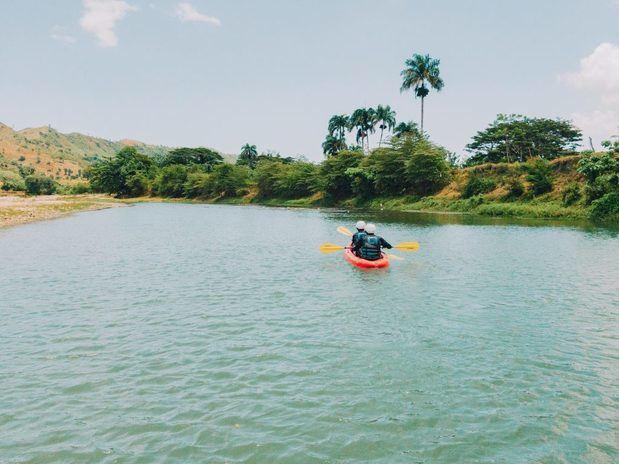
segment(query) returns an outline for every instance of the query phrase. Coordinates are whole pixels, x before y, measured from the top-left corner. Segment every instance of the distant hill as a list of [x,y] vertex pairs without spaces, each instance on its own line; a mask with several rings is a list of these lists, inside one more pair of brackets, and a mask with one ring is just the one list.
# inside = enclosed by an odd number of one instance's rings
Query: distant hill
[[[116,141],[75,133],[63,134],[48,126],[36,128],[29,128],[16,131],[4,124],[0,123],[0,170],[18,171],[20,165],[31,166],[38,172],[60,180],[76,179],[82,177],[87,167],[97,160],[113,156],[121,149],[126,146],[133,146],[140,152],[155,159],[168,153],[172,147],[151,145],[138,141],[127,139]],[[235,156],[222,154],[226,162],[235,162]]]
[[149,145],[141,142],[131,140],[111,141],[77,133],[63,134],[48,126],[36,128],[29,128],[17,131],[4,124],[0,123],[0,169],[9,170],[17,170],[20,164],[33,167],[36,171],[60,180],[81,177],[87,167],[95,161],[107,157],[111,157],[122,148],[126,146],[135,146],[140,152],[152,157],[163,156],[169,151],[170,147]]

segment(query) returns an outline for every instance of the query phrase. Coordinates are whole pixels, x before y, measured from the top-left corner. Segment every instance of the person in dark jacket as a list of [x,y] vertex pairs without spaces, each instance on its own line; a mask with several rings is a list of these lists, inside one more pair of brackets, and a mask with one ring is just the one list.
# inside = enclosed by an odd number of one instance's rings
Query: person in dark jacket
[[367,224],[365,231],[366,233],[359,242],[355,245],[354,250],[357,255],[364,259],[373,261],[382,258],[381,248],[391,249],[393,247],[381,237],[376,235],[375,236],[376,228],[375,224]]
[[367,224],[363,221],[357,221],[356,226],[357,232],[353,234],[351,244],[354,251],[356,245],[361,241],[362,237],[366,235],[365,229],[366,225]]

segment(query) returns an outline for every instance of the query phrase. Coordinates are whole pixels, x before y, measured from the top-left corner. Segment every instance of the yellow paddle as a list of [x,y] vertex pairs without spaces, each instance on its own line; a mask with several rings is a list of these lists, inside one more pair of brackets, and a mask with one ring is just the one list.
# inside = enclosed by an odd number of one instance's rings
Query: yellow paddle
[[[419,244],[416,242],[403,242],[393,247],[393,248],[398,249],[402,251],[417,251],[419,248]],[[337,231],[342,234],[347,236],[352,237],[353,233],[350,230],[343,226],[337,227]],[[396,255],[390,254],[386,254],[391,258],[399,259],[400,261],[404,259]]]
[[[331,253],[349,248],[351,248],[347,246],[343,246],[330,243],[323,243],[318,249],[323,253]],[[416,242],[403,242],[392,247],[402,251],[417,251],[419,248],[419,244]]]

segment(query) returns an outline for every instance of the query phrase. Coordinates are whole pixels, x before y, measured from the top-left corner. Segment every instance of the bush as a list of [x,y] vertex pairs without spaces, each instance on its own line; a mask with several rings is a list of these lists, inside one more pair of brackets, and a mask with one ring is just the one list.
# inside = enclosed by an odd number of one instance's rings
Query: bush
[[198,171],[188,173],[186,181],[184,187],[184,192],[186,196],[190,198],[203,197],[210,195],[209,186],[209,174],[204,172]]
[[547,161],[541,159],[537,159],[532,162],[528,162],[524,169],[529,173],[525,179],[530,182],[533,195],[540,195],[551,191],[553,187],[552,180],[552,171],[550,165]]
[[449,183],[451,175],[449,165],[446,158],[448,154],[446,150],[433,145],[428,141],[424,139],[418,141],[412,145],[410,141],[405,141],[402,148],[406,156],[410,149],[410,156],[406,165],[406,173],[410,191],[415,194],[423,196],[432,194],[437,192]]
[[395,148],[382,148],[375,150],[361,162],[361,167],[373,178],[374,184],[374,191],[379,195],[400,195],[404,193],[408,186],[406,175],[406,158],[401,149]]
[[227,197],[235,197],[239,191],[245,187],[249,178],[249,169],[245,166],[240,165],[220,164],[215,167],[205,183],[205,189],[208,195]]
[[125,147],[117,153],[113,159],[100,161],[93,165],[89,173],[91,184],[94,191],[109,193],[127,197],[143,195],[149,191],[151,182],[154,177],[156,172],[156,168],[153,160],[145,155],[138,153],[135,147]]
[[181,197],[185,192],[185,184],[187,180],[188,170],[186,166],[176,164],[178,165],[170,165],[161,169],[155,181],[154,189],[158,195],[165,197]]
[[474,196],[479,195],[490,192],[496,188],[496,183],[493,179],[489,178],[485,178],[478,176],[473,175],[469,177],[467,181],[462,190],[461,195],[464,198],[470,198]]
[[322,186],[327,197],[337,200],[352,195],[352,190],[351,179],[346,173],[349,168],[355,168],[359,166],[364,157],[362,152],[345,150],[340,152],[336,155],[328,158],[323,162],[320,171],[320,175]]
[[10,171],[0,171],[0,189],[7,191],[25,191],[26,187],[24,180],[20,175],[14,172]]
[[619,190],[619,174],[603,174],[605,175],[600,175],[592,182],[587,182],[585,189],[586,204],[589,204],[607,194]]
[[514,199],[519,198],[523,196],[525,192],[525,188],[523,184],[518,179],[514,179],[509,182],[508,187],[508,192],[506,198],[510,199]]
[[572,182],[565,187],[562,191],[562,202],[563,206],[570,206],[578,202],[582,196],[580,187],[578,183]]
[[81,194],[90,193],[92,190],[90,184],[87,182],[79,182],[69,187],[68,192],[68,193],[73,194]]
[[577,169],[578,172],[585,177],[588,183],[593,183],[600,176],[606,174],[619,173],[619,162],[609,152],[601,155],[596,155],[592,154],[582,157],[578,164]]
[[591,204],[590,217],[597,220],[602,219],[619,218],[619,192],[611,192],[596,200]]
[[43,175],[37,174],[26,176],[25,181],[25,189],[27,194],[32,195],[49,195],[55,193],[57,185],[53,179],[49,177]]
[[370,171],[362,167],[356,167],[354,168],[350,168],[346,170],[346,174],[350,177],[353,194],[360,199],[367,200],[371,198],[375,193],[375,175]]

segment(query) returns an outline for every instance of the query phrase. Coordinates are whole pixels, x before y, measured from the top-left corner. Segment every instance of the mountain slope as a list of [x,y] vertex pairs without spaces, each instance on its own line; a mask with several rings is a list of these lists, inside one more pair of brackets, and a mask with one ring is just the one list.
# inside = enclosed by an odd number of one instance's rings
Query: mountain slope
[[19,165],[31,166],[38,172],[52,177],[58,180],[80,178],[84,173],[85,169],[96,160],[112,156],[125,146],[134,146],[140,152],[153,157],[161,156],[169,151],[170,147],[149,145],[141,142],[131,140],[111,141],[101,138],[89,136],[77,133],[63,134],[50,127],[30,128],[16,131],[0,122],[0,170],[18,171]]

